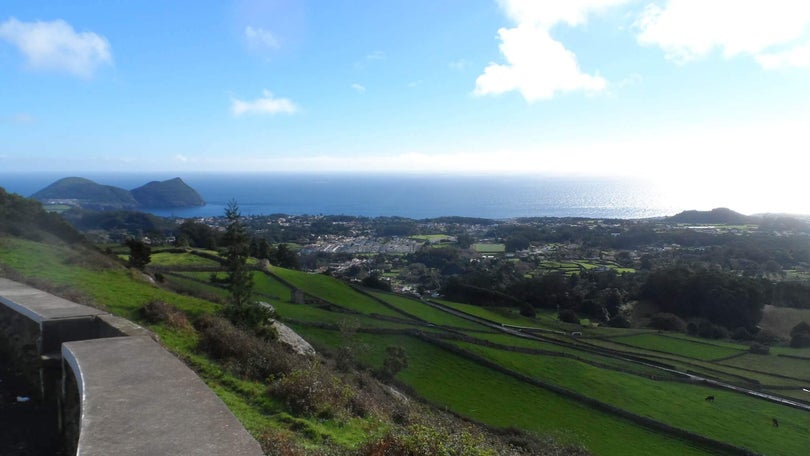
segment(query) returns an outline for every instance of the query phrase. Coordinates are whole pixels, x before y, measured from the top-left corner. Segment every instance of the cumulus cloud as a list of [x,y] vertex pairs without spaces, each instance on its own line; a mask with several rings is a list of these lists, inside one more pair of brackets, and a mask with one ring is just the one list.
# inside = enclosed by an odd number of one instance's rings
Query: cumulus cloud
[[761,66],[767,69],[773,69],[797,67],[810,67],[810,41],[802,45],[798,45],[787,50],[771,53],[762,53],[755,58]]
[[263,97],[254,100],[246,101],[231,97],[231,111],[233,115],[238,116],[246,114],[296,114],[300,109],[295,103],[288,99],[275,97],[270,91],[264,90]]
[[551,36],[550,29],[559,24],[577,26],[585,23],[589,15],[611,7],[625,3],[630,0],[573,0],[562,2],[547,0],[498,0],[500,7],[517,26],[510,28],[502,28],[498,31],[499,49],[506,63],[490,63],[476,80],[475,95],[495,95],[512,91],[519,91],[526,101],[531,102],[553,98],[558,93],[576,91],[599,92],[607,88],[607,81],[598,74],[589,74],[581,71],[575,54]]
[[733,0],[668,0],[663,5],[651,4],[646,7],[635,24],[638,34],[637,39],[640,44],[659,46],[669,59],[681,64],[705,57],[718,50],[726,59],[742,55],[752,56],[765,68],[789,66],[810,66],[809,52],[810,41],[810,3],[804,0],[741,1]]
[[71,25],[62,20],[25,22],[12,18],[0,24],[0,38],[16,46],[25,57],[29,66],[34,69],[55,70],[64,71],[82,77],[90,77],[100,66],[112,63],[111,47],[106,38],[91,32],[76,32]]
[[244,32],[245,37],[249,47],[256,49],[277,49],[281,47],[280,41],[269,31],[259,28],[255,28],[251,26],[246,26]]

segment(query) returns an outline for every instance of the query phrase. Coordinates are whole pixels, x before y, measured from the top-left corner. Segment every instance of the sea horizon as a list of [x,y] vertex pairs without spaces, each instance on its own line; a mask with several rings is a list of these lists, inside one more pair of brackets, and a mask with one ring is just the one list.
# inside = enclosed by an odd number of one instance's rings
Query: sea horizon
[[681,187],[648,179],[591,176],[472,174],[318,173],[108,172],[66,173],[44,172],[0,173],[0,188],[28,197],[59,179],[67,177],[84,177],[100,184],[132,189],[153,181],[179,177],[198,192],[207,203],[202,207],[175,209],[143,209],[143,211],[166,217],[198,218],[223,215],[229,201],[236,200],[243,215],[340,215],[374,217],[391,216],[419,219],[453,216],[504,219],[527,217],[566,217],[635,219],[671,216],[686,210],[705,210],[724,207],[749,215],[764,213],[800,213],[777,207],[770,209],[752,206],[745,194],[711,192],[696,187],[694,183]]

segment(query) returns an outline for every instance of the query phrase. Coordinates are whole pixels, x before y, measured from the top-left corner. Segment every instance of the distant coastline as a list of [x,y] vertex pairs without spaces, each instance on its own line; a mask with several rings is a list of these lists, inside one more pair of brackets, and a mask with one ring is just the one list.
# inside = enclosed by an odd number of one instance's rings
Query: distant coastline
[[[750,216],[757,208],[749,208],[743,194],[737,201],[708,192],[683,194],[676,188],[667,188],[656,182],[636,179],[542,176],[371,175],[273,174],[123,173],[87,173],[82,175],[101,184],[132,188],[149,181],[168,179],[179,175],[207,201],[206,206],[184,209],[143,209],[156,215],[184,217],[206,217],[222,215],[228,200],[236,199],[244,215],[267,215],[277,213],[300,215],[398,216],[415,219],[456,216],[502,219],[521,217],[574,217],[631,219],[670,216],[689,209],[707,210],[716,207],[730,207]],[[0,173],[0,186],[8,191],[28,196],[64,175],[53,173]],[[801,213],[790,209],[775,207],[758,212]]]

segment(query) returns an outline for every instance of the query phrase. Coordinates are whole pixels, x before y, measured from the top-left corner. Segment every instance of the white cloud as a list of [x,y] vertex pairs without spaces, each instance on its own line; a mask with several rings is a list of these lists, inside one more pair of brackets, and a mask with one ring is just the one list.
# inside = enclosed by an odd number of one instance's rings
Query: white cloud
[[500,51],[506,63],[490,63],[476,80],[475,95],[495,95],[512,91],[519,91],[526,101],[531,102],[553,98],[558,93],[575,91],[600,92],[607,88],[607,81],[598,74],[591,75],[583,72],[580,68],[575,54],[569,50],[560,42],[552,38],[550,32],[551,28],[558,24],[577,26],[585,23],[589,15],[611,7],[625,3],[630,0],[572,0],[563,2],[548,0],[543,1],[529,0],[498,0],[499,4],[508,17],[517,24],[512,28],[501,28],[498,33]]
[[276,98],[270,91],[264,90],[263,97],[250,101],[245,101],[234,98],[231,99],[231,111],[233,115],[238,116],[246,114],[293,114],[299,112],[300,108],[290,100],[285,98]]
[[771,53],[764,53],[756,56],[756,59],[761,66],[767,69],[773,69],[797,67],[810,67],[810,41],[802,45],[798,45],[787,50]]
[[705,57],[715,51],[720,51],[725,58],[747,55],[752,56],[764,67],[791,66],[807,66],[810,62],[807,58],[810,27],[810,2],[803,0],[740,1],[735,0],[667,0],[662,7],[658,4],[649,4],[635,23],[638,33],[637,39],[640,44],[660,46],[669,59],[681,64]]
[[529,102],[549,99],[559,92],[582,90],[597,92],[605,89],[607,82],[599,75],[589,75],[582,72],[577,63],[576,56],[559,42],[550,37],[547,30],[529,25],[522,25],[515,28],[499,29],[499,36],[502,42],[499,49],[509,64],[490,64],[476,80],[475,94],[480,95],[499,94],[512,91],[518,91]]
[[564,1],[548,0],[498,0],[499,5],[512,20],[519,24],[530,24],[546,28],[550,28],[559,23],[563,23],[573,26],[585,24],[589,14],[627,3],[632,0],[568,0]]
[[365,85],[364,87],[363,85],[356,83],[355,83],[350,86],[354,89],[354,90],[360,93],[362,93],[366,91]]
[[110,45],[106,38],[91,32],[85,32],[77,33],[71,25],[62,20],[57,20],[49,22],[38,21],[34,22],[22,22],[12,18],[0,24],[0,37],[17,47],[27,60],[27,64],[32,68],[39,69],[65,71],[81,77],[90,77],[100,65],[113,63]]
[[280,41],[269,31],[259,28],[255,28],[251,26],[246,26],[244,32],[245,37],[249,46],[255,49],[277,49],[281,47]]

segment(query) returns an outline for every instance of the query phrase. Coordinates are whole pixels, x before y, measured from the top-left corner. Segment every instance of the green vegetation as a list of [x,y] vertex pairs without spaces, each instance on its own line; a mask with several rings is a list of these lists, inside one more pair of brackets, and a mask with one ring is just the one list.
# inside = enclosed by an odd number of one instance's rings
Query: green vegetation
[[174,208],[200,206],[205,204],[199,194],[179,178],[169,180],[161,182],[152,182],[131,191],[112,186],[99,184],[88,179],[77,177],[67,177],[59,180],[34,194],[33,198],[41,201],[54,200],[71,200],[82,207],[93,209],[133,209],[138,207],[157,208]]
[[[582,444],[595,454],[718,454],[717,449],[641,425],[609,411],[597,409],[576,397],[554,392],[528,380],[540,381],[660,423],[764,454],[801,454],[810,434],[805,412],[736,392],[682,382],[677,374],[654,368],[654,362],[745,387],[755,386],[775,394],[803,399],[801,388],[810,378],[806,360],[776,355],[810,355],[809,349],[774,348],[771,355],[748,354],[746,345],[633,329],[580,327],[559,322],[556,312],[540,308],[534,317],[521,316],[514,307],[482,307],[442,300],[438,304],[494,323],[496,327],[482,325],[416,299],[383,292],[358,290],[332,277],[271,266],[267,271],[247,270],[247,257],[241,264],[258,299],[268,301],[289,325],[334,359],[315,363],[298,361],[269,343],[214,317],[232,295],[223,286],[228,269],[215,261],[182,251],[155,252],[146,267],[155,266],[165,281],[156,285],[138,271],[125,269],[116,257],[100,255],[89,247],[48,244],[16,238],[0,239],[0,267],[80,302],[92,303],[148,326],[159,335],[165,345],[192,366],[266,447],[289,445],[302,451],[330,445],[353,454],[372,454],[384,441],[387,448],[427,445],[467,448],[462,454],[499,454],[488,434],[458,432],[459,440],[443,440],[427,429],[443,429],[439,424],[415,421],[401,427],[390,420],[399,407],[362,372],[375,372],[414,392],[419,397],[464,417],[491,426],[554,436],[554,442]],[[360,371],[332,371],[326,367],[331,364],[362,367]],[[545,340],[517,337],[510,325]],[[772,417],[779,417],[780,428],[770,426]],[[424,412],[410,412],[410,421]],[[714,395],[714,403],[702,400]],[[578,263],[582,270],[595,269]]]
[[505,244],[493,243],[475,243],[471,246],[476,252],[488,254],[503,253],[507,250]]
[[716,344],[706,341],[690,340],[669,336],[662,334],[648,334],[640,334],[624,337],[615,337],[611,339],[613,341],[641,348],[675,354],[690,358],[705,360],[719,359],[742,354],[748,350],[748,346],[743,346],[726,344],[724,345]]

